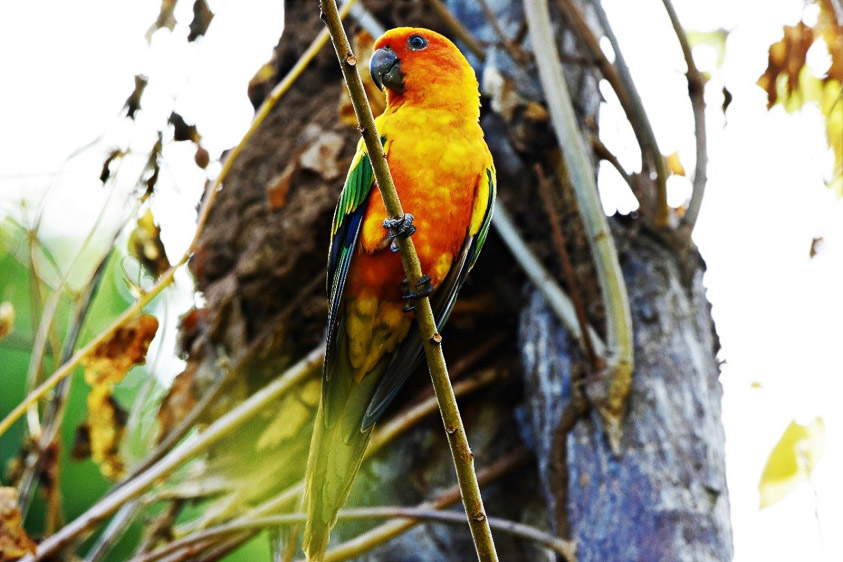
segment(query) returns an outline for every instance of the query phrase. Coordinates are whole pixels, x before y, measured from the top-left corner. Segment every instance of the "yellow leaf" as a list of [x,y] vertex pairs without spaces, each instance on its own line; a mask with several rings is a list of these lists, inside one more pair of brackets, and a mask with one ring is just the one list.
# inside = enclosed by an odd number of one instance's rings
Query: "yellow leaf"
[[36,543],[30,539],[22,527],[21,515],[17,503],[17,490],[12,487],[2,487],[0,491],[0,560],[13,560],[36,552]]
[[157,278],[171,267],[160,237],[160,227],[156,224],[150,209],[147,209],[145,213],[138,219],[136,228],[131,232],[128,243],[128,250],[131,255],[136,258],[153,277]]
[[83,359],[82,364],[86,367],[85,378],[89,385],[120,382],[131,367],[144,362],[149,344],[154,337],[158,327],[158,321],[153,315],[141,314],[128,321],[114,332],[110,338],[98,346],[90,355]]
[[671,154],[665,158],[665,162],[668,169],[672,174],[680,176],[685,176],[686,172],[683,165],[680,160],[679,156],[678,151]]
[[825,436],[825,428],[822,419],[818,417],[805,426],[792,421],[770,453],[759,482],[760,508],[765,508],[781,500],[799,484],[806,481],[821,458],[824,450]]

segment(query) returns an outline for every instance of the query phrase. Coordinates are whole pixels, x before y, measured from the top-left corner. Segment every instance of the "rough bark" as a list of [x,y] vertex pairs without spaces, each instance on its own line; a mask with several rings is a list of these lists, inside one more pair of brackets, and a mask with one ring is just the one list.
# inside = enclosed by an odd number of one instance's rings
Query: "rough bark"
[[[631,217],[613,221],[632,304],[636,343],[636,366],[621,459],[612,458],[594,413],[581,414],[580,388],[587,378],[587,362],[493,233],[444,334],[446,355],[452,366],[487,339],[503,335],[504,341],[480,362],[510,376],[460,404],[479,469],[526,442],[535,457],[484,491],[488,514],[524,521],[578,541],[579,560],[723,560],[731,558],[731,539],[724,471],[716,336],[701,281],[703,264],[694,248],[670,249]],[[191,266],[207,302],[182,329],[189,365],[162,408],[162,417],[171,427],[216,377],[203,337],[223,346],[235,361],[254,352],[206,419],[214,417],[318,342],[323,335],[326,311],[323,280],[330,218],[358,134],[354,127],[338,122],[341,81],[334,54],[326,47],[249,144],[224,187]],[[493,65],[519,94],[507,112],[491,112],[492,99],[485,98],[482,122],[498,168],[500,194],[536,255],[561,279],[531,170],[538,161],[553,175],[554,138],[548,127],[534,68],[520,69],[502,49],[490,47],[485,65],[472,58],[479,75]],[[453,484],[454,476],[440,421],[434,416],[364,466],[349,505],[414,504]],[[426,523],[364,556],[366,560],[463,560],[472,556],[468,529]],[[259,459],[260,478],[238,475],[249,491],[239,493],[249,501],[258,501],[297,478],[297,473],[273,474],[279,460],[300,458],[301,449],[279,451],[284,442],[260,442],[262,427],[254,427],[255,440],[243,436],[208,461],[237,471],[244,454]],[[249,93],[256,105],[288,70],[322,26],[314,2],[287,1],[285,32],[272,59],[273,79],[252,84]],[[590,321],[601,330],[602,313],[587,247],[570,192],[560,189],[555,195]],[[418,25],[449,33],[425,1],[365,1],[366,5],[385,26]],[[584,128],[595,122],[600,99],[593,67],[570,63],[565,68]],[[493,44],[498,38],[475,2],[453,0],[446,3],[476,37]],[[498,552],[504,560],[553,560],[552,553],[497,533]],[[519,2],[487,0],[509,37],[515,37],[523,21]],[[419,370],[396,401],[393,411],[428,389],[429,380]],[[576,43],[558,22],[562,54],[577,55]],[[348,538],[372,525],[351,523],[338,526],[335,538]],[[286,414],[282,409],[254,425],[270,425]],[[317,150],[324,165],[313,166],[304,154]]]

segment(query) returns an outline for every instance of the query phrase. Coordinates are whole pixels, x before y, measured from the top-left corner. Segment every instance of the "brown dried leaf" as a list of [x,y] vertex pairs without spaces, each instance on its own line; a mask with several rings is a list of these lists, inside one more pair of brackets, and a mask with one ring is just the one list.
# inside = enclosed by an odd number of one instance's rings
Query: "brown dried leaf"
[[144,170],[144,174],[150,174],[144,182],[145,191],[141,198],[141,202],[144,202],[148,197],[152,195],[160,173],[160,160],[163,150],[163,139],[160,130],[156,141],[151,150],[146,164]]
[[144,91],[148,83],[148,78],[145,76],[140,74],[135,76],[135,86],[133,91],[127,99],[124,105],[124,109],[127,109],[127,117],[134,119],[136,113],[141,107],[141,99]]
[[174,16],[174,12],[178,0],[162,0],[160,11],[158,16],[145,35],[147,42],[150,42],[153,34],[159,29],[166,28],[171,31],[174,29],[176,21]]
[[1,340],[8,336],[14,330],[15,312],[13,305],[9,302],[2,302],[0,305],[0,340]]
[[129,236],[128,247],[129,254],[136,258],[147,271],[156,279],[171,267],[163,244],[160,237],[160,227],[156,225],[151,210],[147,209],[145,213],[138,219],[136,227]]
[[[376,86],[369,71],[369,63],[373,52],[374,38],[364,30],[356,34],[352,40],[352,46],[357,62],[357,67],[370,104],[375,117],[381,114],[385,108],[385,96]],[[358,124],[349,95],[346,88],[342,88],[339,105],[339,116],[342,123],[353,126]]]
[[820,12],[817,23],[815,27],[815,34],[821,35],[825,42],[832,61],[824,79],[825,83],[833,79],[843,84],[843,28],[838,24],[834,8],[831,4],[830,0],[817,0],[820,7]]
[[12,487],[1,487],[0,492],[0,560],[13,560],[36,552],[36,544],[27,534],[23,528],[19,509],[17,503],[17,490]]
[[188,36],[188,41],[191,42],[195,40],[199,37],[205,35],[210,24],[214,16],[205,0],[195,0],[193,6],[193,19],[190,24],[190,32]]
[[768,66],[765,72],[756,83],[768,93],[768,108],[772,107],[778,99],[777,84],[780,76],[786,77],[788,96],[799,86],[799,73],[805,65],[807,52],[814,41],[814,30],[800,21],[796,26],[783,26],[784,35],[782,40],[770,46],[768,56]]
[[131,367],[143,363],[150,343],[156,333],[158,326],[158,321],[154,316],[147,314],[140,314],[115,331],[109,339],[98,346],[93,353],[82,360],[82,364],[86,367],[85,374],[85,380],[90,385],[120,382]]
[[176,112],[172,112],[168,119],[168,123],[174,126],[174,141],[184,141],[189,140],[198,143],[201,138],[195,125],[186,123],[182,116]]
[[111,151],[109,155],[104,162],[102,168],[100,177],[100,181],[104,184],[110,179],[112,172],[110,167],[113,162],[118,159],[123,157],[126,154],[121,150],[116,148]]

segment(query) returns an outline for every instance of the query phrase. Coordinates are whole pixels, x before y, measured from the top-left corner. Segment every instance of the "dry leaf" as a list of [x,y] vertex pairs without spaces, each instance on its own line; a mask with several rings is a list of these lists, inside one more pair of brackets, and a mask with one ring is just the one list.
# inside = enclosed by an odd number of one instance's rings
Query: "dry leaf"
[[119,446],[126,432],[126,425],[127,413],[115,400],[112,395],[112,384],[101,384],[93,387],[87,397],[88,415],[87,425],[91,459],[98,464],[103,475],[114,480],[121,479],[125,472],[125,464],[119,453]]
[[139,261],[144,268],[156,279],[171,267],[163,244],[160,237],[160,228],[155,223],[151,210],[147,209],[145,213],[138,219],[136,228],[131,232],[128,243],[128,252]]
[[0,305],[0,340],[1,340],[8,336],[14,330],[15,312],[13,305],[9,302],[2,302]]
[[174,16],[174,12],[178,0],[162,0],[160,10],[155,22],[154,22],[145,35],[147,42],[150,42],[153,34],[159,29],[166,28],[171,31],[174,29],[176,21]]
[[92,387],[87,398],[88,418],[84,425],[77,428],[77,436],[73,452],[74,458],[80,458],[89,452],[93,460],[99,464],[101,472],[109,478],[118,479],[123,476],[125,469],[124,463],[119,454],[119,445],[125,434],[126,413],[112,397],[113,385],[121,381],[131,367],[144,362],[149,345],[158,328],[158,321],[154,316],[142,314],[133,318],[115,332],[109,339],[98,346],[82,363],[85,367],[85,380]]
[[188,41],[191,42],[195,40],[199,37],[205,35],[210,24],[214,16],[205,0],[195,0],[193,6],[193,19],[190,24],[190,32],[188,36]]
[[277,210],[281,208],[286,204],[287,196],[291,184],[291,180],[294,173],[298,168],[298,159],[294,158],[285,168],[284,170],[272,178],[266,188],[268,206],[272,210]]
[[13,560],[36,552],[36,544],[26,533],[22,526],[21,516],[17,503],[17,490],[12,487],[1,487],[0,492],[0,560]]
[[135,114],[141,107],[141,100],[144,90],[148,83],[148,77],[139,74],[134,77],[135,82],[135,86],[133,91],[127,99],[124,105],[124,109],[127,109],[127,117],[134,119]]
[[807,53],[814,40],[814,33],[812,29],[800,21],[796,26],[784,26],[784,35],[782,40],[770,46],[768,56],[768,66],[765,72],[756,83],[768,93],[768,108],[772,107],[778,99],[778,91],[777,86],[780,76],[786,79],[787,92],[790,96],[799,85],[799,74],[805,65]]
[[104,162],[102,168],[100,177],[100,181],[104,184],[110,179],[112,173],[111,168],[111,164],[116,160],[123,157],[126,154],[121,150],[116,148],[111,151],[109,155]]
[[98,346],[90,355],[83,359],[82,363],[85,367],[85,380],[90,385],[120,382],[132,366],[144,363],[148,346],[155,335],[158,327],[158,321],[154,316],[147,314],[141,314],[128,321],[121,327],[116,330],[109,339]]
[[765,508],[781,500],[801,482],[807,481],[823,454],[825,439],[825,427],[822,419],[818,417],[805,426],[792,421],[770,453],[759,483],[760,508]]
[[198,143],[201,138],[195,125],[187,123],[181,115],[175,112],[171,112],[167,122],[174,126],[174,141],[184,141],[188,140]]

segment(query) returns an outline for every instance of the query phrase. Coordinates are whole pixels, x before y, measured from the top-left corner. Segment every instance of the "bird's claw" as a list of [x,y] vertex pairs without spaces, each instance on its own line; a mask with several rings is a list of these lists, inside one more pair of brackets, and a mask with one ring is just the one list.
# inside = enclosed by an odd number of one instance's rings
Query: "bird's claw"
[[400,238],[405,239],[411,236],[416,232],[416,227],[413,225],[414,217],[411,213],[406,213],[402,216],[394,219],[388,218],[384,219],[383,223],[383,227],[388,230],[387,240],[391,241],[390,250],[397,253],[399,249],[396,239]]
[[[408,291],[409,283],[406,279],[401,283],[402,299],[413,301],[415,299],[430,296],[435,290],[431,282],[430,276],[424,275],[419,280],[415,287],[417,289],[413,291]],[[403,308],[403,312],[411,312],[414,308],[414,303],[409,301]]]

